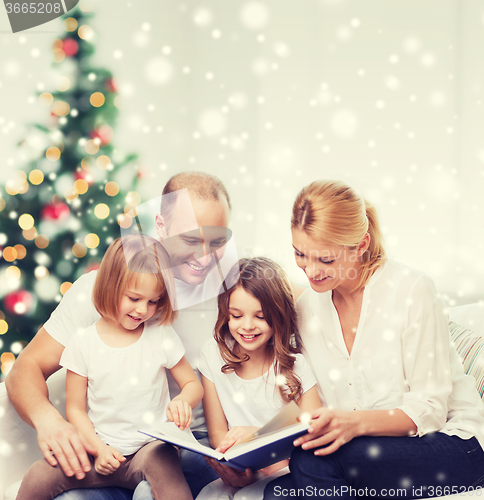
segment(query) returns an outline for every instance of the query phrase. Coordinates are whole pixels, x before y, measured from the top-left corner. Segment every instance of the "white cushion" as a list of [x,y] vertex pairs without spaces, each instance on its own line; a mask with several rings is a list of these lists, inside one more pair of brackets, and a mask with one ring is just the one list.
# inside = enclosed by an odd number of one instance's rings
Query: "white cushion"
[[478,335],[484,337],[484,300],[477,303],[454,307],[449,309],[449,319],[454,322],[471,330]]
[[4,499],[2,500],[15,500],[21,485],[22,480],[20,480],[15,483],[11,485],[7,488],[5,492]]

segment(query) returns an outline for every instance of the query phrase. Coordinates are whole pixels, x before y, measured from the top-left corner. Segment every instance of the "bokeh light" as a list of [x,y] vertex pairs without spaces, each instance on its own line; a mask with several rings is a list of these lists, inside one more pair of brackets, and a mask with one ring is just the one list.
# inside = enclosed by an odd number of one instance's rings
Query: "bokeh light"
[[99,245],[100,241],[99,237],[96,233],[91,233],[87,235],[86,236],[84,240],[86,246],[91,249],[95,248]]
[[49,244],[49,239],[47,236],[40,234],[35,238],[35,242],[36,246],[40,249],[45,249]]
[[90,97],[90,102],[92,106],[96,107],[100,107],[105,103],[105,99],[104,95],[100,92],[94,92]]
[[85,256],[87,252],[87,248],[85,244],[83,243],[77,243],[73,245],[72,250],[73,255],[78,258],[81,258]]
[[22,230],[27,230],[31,229],[34,225],[35,221],[33,217],[29,214],[24,214],[19,217],[18,222],[18,223]]
[[8,246],[3,249],[3,259],[8,262],[13,262],[17,257],[17,252],[14,247]]
[[108,196],[116,196],[119,192],[119,187],[117,183],[113,181],[109,181],[105,186],[105,191]]
[[67,32],[72,32],[76,30],[78,26],[78,21],[74,18],[71,17],[64,20],[64,27]]
[[89,185],[87,181],[83,179],[79,179],[75,181],[74,186],[75,191],[79,194],[84,194],[88,191]]
[[111,160],[108,156],[104,155],[100,155],[96,160],[96,164],[99,169],[104,170],[109,170],[109,168],[111,164]]
[[97,218],[102,219],[104,219],[108,217],[110,213],[110,209],[109,208],[106,204],[101,203],[95,206],[94,212]]
[[29,181],[34,185],[38,185],[42,183],[44,179],[44,175],[42,171],[38,169],[33,169],[29,174]]
[[60,291],[62,295],[66,295],[64,294],[69,290],[72,285],[72,283],[70,282],[63,282],[60,287]]
[[46,158],[51,161],[57,161],[60,157],[60,150],[56,147],[51,147],[47,149],[46,154]]

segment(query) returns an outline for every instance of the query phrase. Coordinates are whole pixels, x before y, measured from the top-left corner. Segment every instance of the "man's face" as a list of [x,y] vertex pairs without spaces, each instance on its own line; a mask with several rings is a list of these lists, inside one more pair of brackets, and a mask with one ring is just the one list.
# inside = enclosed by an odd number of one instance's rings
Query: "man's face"
[[[225,250],[225,245],[229,238],[230,231],[226,229],[229,221],[229,210],[226,199],[214,200],[203,200],[195,198],[191,199],[192,210],[184,200],[178,198],[176,202],[169,227],[163,226],[157,230],[170,257],[173,273],[175,277],[188,284],[195,285],[203,283],[210,271],[215,267],[217,260],[221,258]],[[189,222],[193,217],[194,212],[199,228],[195,228]]]

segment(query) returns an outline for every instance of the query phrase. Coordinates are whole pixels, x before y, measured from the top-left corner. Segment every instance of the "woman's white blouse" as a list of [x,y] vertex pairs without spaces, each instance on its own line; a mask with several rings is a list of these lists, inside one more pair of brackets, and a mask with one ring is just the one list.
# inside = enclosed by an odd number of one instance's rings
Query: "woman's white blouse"
[[338,315],[332,300],[332,292],[318,293],[309,288],[302,294],[297,303],[299,328],[304,346],[303,353],[310,364],[318,382],[319,395],[325,407],[347,410],[388,410],[400,408],[416,423],[419,437],[435,430],[467,439],[475,435],[482,446],[484,442],[484,406],[475,388],[475,379],[464,374],[459,358],[450,342],[447,315],[443,304],[439,299],[431,279],[422,273],[392,261],[387,261],[373,275],[364,290],[360,317],[351,355],[347,352]]

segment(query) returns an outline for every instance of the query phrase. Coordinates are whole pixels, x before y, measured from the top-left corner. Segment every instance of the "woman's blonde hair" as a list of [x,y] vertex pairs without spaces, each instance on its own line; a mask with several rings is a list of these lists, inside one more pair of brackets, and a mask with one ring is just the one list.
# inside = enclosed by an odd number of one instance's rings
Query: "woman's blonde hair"
[[356,191],[341,181],[321,180],[313,182],[301,190],[297,196],[293,206],[291,224],[292,228],[304,231],[314,241],[344,246],[354,249],[358,246],[368,232],[370,239],[369,248],[361,257],[358,279],[355,288],[357,290],[365,286],[371,276],[386,258],[383,238],[376,210],[373,205],[364,200]]
[[115,239],[108,248],[103,258],[96,277],[92,295],[94,305],[101,316],[118,323],[118,312],[120,299],[130,284],[147,274],[154,276],[157,282],[157,288],[161,294],[154,317],[159,317],[160,325],[171,324],[175,319],[177,314],[171,304],[170,297],[174,297],[174,283],[171,275],[168,255],[160,242],[149,236],[132,234]]
[[229,307],[231,294],[238,288],[242,288],[260,302],[264,319],[274,331],[273,335],[267,344],[266,354],[268,359],[273,360],[274,373],[284,375],[287,384],[280,385],[279,389],[283,401],[288,402],[292,400],[298,401],[303,391],[301,381],[294,371],[295,354],[300,352],[300,343],[297,325],[293,294],[285,273],[281,267],[272,260],[263,257],[249,258],[241,259],[229,272],[225,280],[226,290],[218,296],[218,306],[219,312],[214,335],[225,364],[222,368],[222,373],[229,373],[235,371],[241,364],[249,359],[249,355],[245,354],[241,357],[234,352],[233,345],[233,339],[228,326],[230,318]]

